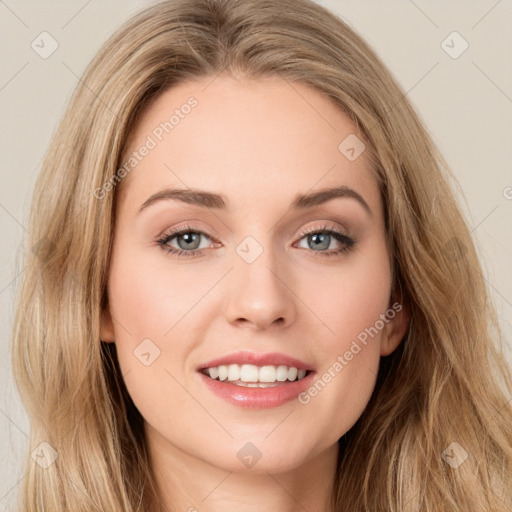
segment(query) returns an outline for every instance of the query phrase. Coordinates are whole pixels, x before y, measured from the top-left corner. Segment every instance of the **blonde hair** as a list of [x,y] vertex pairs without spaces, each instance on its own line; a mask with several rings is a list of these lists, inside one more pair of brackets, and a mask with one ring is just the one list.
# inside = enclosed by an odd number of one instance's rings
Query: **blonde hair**
[[[501,334],[470,233],[448,184],[449,170],[402,90],[370,47],[343,21],[310,0],[295,0],[290,8],[272,0],[174,0],[155,4],[131,18],[107,41],[85,71],[46,154],[33,199],[26,256],[15,318],[12,361],[16,382],[31,421],[30,451],[46,441],[59,456],[45,470],[28,456],[27,474],[21,494],[22,511],[156,511],[157,503],[142,418],[127,393],[117,361],[114,344],[100,342],[100,315],[107,302],[106,291],[117,190],[115,186],[100,199],[95,192],[115,177],[140,114],[160,92],[180,82],[213,77],[222,72],[261,78],[275,76],[312,86],[350,116],[364,138],[381,188],[394,272],[393,288],[411,314],[410,328],[396,352],[382,359],[375,391],[361,418],[340,441],[338,472],[332,496],[335,511],[509,511],[512,500],[512,411],[505,394],[512,391],[512,376],[500,351]],[[467,452],[467,460],[454,469],[442,455],[447,448]]]

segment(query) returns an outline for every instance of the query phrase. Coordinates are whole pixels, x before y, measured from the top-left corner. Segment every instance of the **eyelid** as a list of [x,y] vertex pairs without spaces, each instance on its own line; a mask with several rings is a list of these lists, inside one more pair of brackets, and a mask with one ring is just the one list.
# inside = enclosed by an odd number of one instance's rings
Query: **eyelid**
[[348,232],[345,227],[339,227],[333,224],[329,224],[324,221],[324,224],[316,226],[312,226],[304,229],[299,232],[296,236],[302,236],[314,233],[319,231],[330,230],[336,231],[346,236],[349,236]]
[[[193,219],[188,221],[183,221],[183,223],[179,223],[175,226],[170,228],[166,228],[160,231],[156,238],[160,238],[169,234],[178,232],[187,231],[201,232],[207,235],[209,234],[201,227],[192,225],[191,223],[200,222],[194,219]],[[209,230],[211,228],[204,228]]]
[[[155,238],[158,240],[186,232],[194,232],[203,235],[213,241],[219,238],[215,235],[211,235],[206,231],[199,227],[195,227],[188,223],[178,226],[177,227],[164,230]],[[308,227],[301,230],[293,237],[303,237],[310,234],[325,230],[334,230],[345,236],[350,237],[348,230],[344,226],[338,227],[339,225],[327,223],[333,221],[323,221],[323,224]]]

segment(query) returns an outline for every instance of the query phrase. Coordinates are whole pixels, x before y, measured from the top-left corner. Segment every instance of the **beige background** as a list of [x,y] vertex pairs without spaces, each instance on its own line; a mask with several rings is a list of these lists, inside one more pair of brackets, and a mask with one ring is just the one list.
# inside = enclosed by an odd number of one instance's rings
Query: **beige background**
[[[319,2],[335,11],[370,42],[404,88],[457,177],[459,184],[457,191],[487,272],[489,288],[501,319],[506,340],[511,340],[512,328],[512,139],[512,71],[511,64],[512,36],[512,2],[508,0],[474,0],[470,1],[418,0],[368,1],[324,0]],[[2,52],[0,70],[0,114],[2,122],[1,152],[0,233],[2,244],[0,255],[0,433],[0,510],[13,510],[16,491],[24,476],[20,463],[27,447],[28,422],[11,380],[10,349],[14,294],[18,277],[23,269],[16,265],[16,259],[25,229],[31,194],[41,160],[73,89],[86,65],[103,42],[128,16],[151,2],[111,0],[36,1],[0,0],[0,33]],[[30,45],[45,30],[59,43],[56,52],[43,60]],[[452,53],[461,51],[465,39],[469,46],[457,59],[444,52],[442,43],[455,30],[463,39],[451,36],[446,40]],[[508,359],[512,362],[512,350],[509,343]]]

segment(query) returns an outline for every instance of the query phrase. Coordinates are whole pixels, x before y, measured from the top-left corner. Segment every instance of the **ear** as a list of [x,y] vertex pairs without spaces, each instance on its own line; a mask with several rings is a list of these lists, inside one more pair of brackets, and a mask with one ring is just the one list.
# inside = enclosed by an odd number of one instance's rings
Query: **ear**
[[100,336],[101,341],[110,343],[115,341],[115,334],[109,305],[108,303],[102,311],[101,315]]
[[410,318],[410,313],[408,308],[400,296],[400,300],[391,299],[388,309],[385,314],[388,321],[385,325],[381,342],[380,351],[380,356],[386,356],[392,353],[397,348],[404,337],[409,326]]

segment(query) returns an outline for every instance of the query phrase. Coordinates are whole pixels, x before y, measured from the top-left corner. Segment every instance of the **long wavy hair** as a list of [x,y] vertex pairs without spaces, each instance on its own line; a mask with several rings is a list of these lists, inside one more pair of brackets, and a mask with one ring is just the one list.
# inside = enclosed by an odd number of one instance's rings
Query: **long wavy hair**
[[[449,183],[455,179],[402,89],[369,45],[343,21],[311,0],[294,0],[292,4],[270,0],[171,0],[154,4],[129,19],[103,46],[87,68],[74,93],[45,156],[34,194],[13,332],[13,367],[16,383],[31,422],[30,444],[20,501],[23,512],[155,511],[159,508],[142,418],[127,393],[116,357],[115,345],[100,341],[101,312],[107,303],[106,290],[118,186],[114,186],[130,137],[145,108],[163,91],[186,80],[212,79],[220,73],[234,73],[256,78],[275,77],[312,86],[349,116],[364,137],[381,192],[393,266],[393,289],[399,290],[411,317],[408,331],[397,351],[382,359],[375,390],[362,416],[341,439],[332,503],[334,511],[367,512],[511,511],[512,503],[512,409],[508,397],[512,392],[512,376],[504,358],[498,318],[491,302],[472,238]],[[42,465],[30,454],[34,449],[47,463]],[[114,183],[101,197],[96,192],[107,183]],[[457,467],[449,461],[468,457]]]

